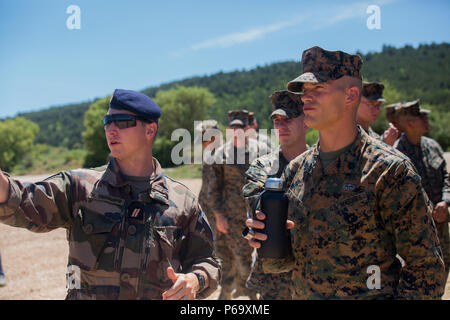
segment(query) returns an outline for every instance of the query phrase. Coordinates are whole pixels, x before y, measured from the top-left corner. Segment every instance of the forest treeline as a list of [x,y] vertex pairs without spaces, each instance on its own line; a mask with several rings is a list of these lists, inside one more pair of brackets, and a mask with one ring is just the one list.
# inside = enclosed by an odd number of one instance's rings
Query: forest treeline
[[[450,151],[450,111],[450,43],[420,45],[416,48],[409,46],[398,48],[385,45],[380,52],[373,52],[365,54],[359,53],[363,60],[363,76],[365,81],[378,81],[386,84],[385,95],[388,103],[421,99],[422,106],[433,111],[430,120],[432,128],[430,136],[438,141],[444,149]],[[145,89],[141,91],[159,102],[163,112],[162,122],[174,128],[186,126],[186,116],[174,117],[164,113],[164,103],[173,104],[167,107],[171,112],[183,110],[183,101],[169,95],[186,96],[186,92],[180,93],[175,89],[195,87],[191,90],[206,89],[195,94],[203,95],[202,105],[194,115],[203,119],[214,118],[224,127],[227,121],[227,111],[234,109],[247,109],[254,112],[261,128],[272,129],[269,117],[271,110],[269,96],[273,91],[286,89],[286,83],[301,73],[300,52],[298,61],[279,62],[257,67],[250,70],[238,70],[230,72],[220,72],[206,76],[198,76]],[[35,143],[70,149],[86,149],[86,136],[85,119],[87,111],[101,101],[103,108],[107,102],[105,97],[98,100],[56,107],[41,111],[19,114],[18,116],[32,121],[38,125],[39,129],[35,136]],[[158,146],[161,150],[161,154],[170,155],[171,142],[169,134],[165,133],[159,136],[161,140]],[[383,111],[373,128],[380,133],[388,126]],[[91,165],[101,160],[95,160],[88,149],[86,165]],[[188,104],[194,101],[190,96],[186,109],[193,108]],[[99,123],[101,123],[101,112],[97,114]],[[185,128],[191,131],[194,128]],[[168,96],[165,92],[171,92]]]

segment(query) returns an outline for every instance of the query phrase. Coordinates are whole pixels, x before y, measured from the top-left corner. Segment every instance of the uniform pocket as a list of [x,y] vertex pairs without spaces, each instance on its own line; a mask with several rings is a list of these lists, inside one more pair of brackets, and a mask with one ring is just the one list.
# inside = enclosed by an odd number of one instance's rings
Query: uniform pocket
[[75,259],[79,265],[88,270],[95,269],[101,264],[101,268],[106,270],[113,269],[114,254],[118,237],[114,238],[112,236],[114,227],[119,224],[120,220],[111,218],[84,207],[80,207],[78,213],[79,218],[71,230],[73,235],[70,242],[71,250],[71,258]]

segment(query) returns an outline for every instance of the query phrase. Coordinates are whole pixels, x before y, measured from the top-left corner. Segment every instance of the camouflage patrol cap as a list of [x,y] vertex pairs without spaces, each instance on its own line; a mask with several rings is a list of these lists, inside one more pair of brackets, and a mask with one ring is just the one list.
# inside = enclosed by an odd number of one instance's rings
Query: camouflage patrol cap
[[303,73],[298,77],[288,83],[287,87],[289,91],[300,92],[303,90],[303,83],[321,83],[338,79],[344,76],[348,76],[360,79],[362,80],[361,73],[361,69],[362,61],[360,55],[353,55],[340,51],[328,51],[316,46],[303,51],[301,62]]
[[273,93],[270,97],[271,102],[273,110],[274,110],[270,116],[271,120],[276,115],[284,116],[290,118],[294,118],[302,115],[303,111],[303,103],[299,94],[294,93],[287,90],[283,90],[281,91],[277,91]]
[[392,116],[396,115],[396,114],[400,107],[401,109],[401,102],[397,102],[399,103],[390,104],[385,106],[386,114],[386,116]]
[[416,117],[424,115],[428,115],[430,112],[430,110],[420,108],[420,99],[419,99],[409,102],[405,102],[401,103],[401,107],[395,110],[398,111],[399,116],[405,116],[407,115]]
[[245,110],[233,110],[228,112],[228,113],[229,126],[243,126],[243,127],[247,126],[249,122],[248,119],[249,112],[248,111],[244,109]]
[[384,85],[380,83],[374,82],[363,82],[362,96],[370,100],[385,102],[386,101],[382,96],[383,91],[384,89]]

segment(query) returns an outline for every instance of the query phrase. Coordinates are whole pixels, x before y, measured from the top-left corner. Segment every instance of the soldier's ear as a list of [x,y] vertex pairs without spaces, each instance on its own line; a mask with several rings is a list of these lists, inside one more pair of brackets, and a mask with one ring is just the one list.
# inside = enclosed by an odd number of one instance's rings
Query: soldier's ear
[[152,138],[156,135],[157,128],[157,124],[153,122],[151,123],[146,124],[146,135]]

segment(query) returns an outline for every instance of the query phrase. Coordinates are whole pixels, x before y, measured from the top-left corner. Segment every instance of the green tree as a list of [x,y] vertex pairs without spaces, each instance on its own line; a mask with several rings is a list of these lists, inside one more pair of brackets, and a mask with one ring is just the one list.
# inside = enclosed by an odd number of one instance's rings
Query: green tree
[[179,128],[183,128],[188,130],[193,138],[194,130],[194,121],[204,120],[207,108],[211,107],[216,101],[212,93],[207,88],[177,86],[173,89],[158,91],[156,95],[155,102],[161,107],[162,115],[160,119],[158,132],[155,143],[153,147],[153,154],[159,161],[163,167],[170,167],[174,166],[170,157],[172,149],[179,141],[171,141],[171,136],[173,131]]
[[107,157],[109,153],[109,149],[106,140],[102,119],[107,112],[109,107],[110,96],[108,96],[95,102],[89,106],[89,108],[84,117],[84,124],[85,130],[82,134],[84,144],[87,151],[83,166],[88,167],[93,167],[105,164]]
[[178,86],[178,87],[169,90],[159,91],[156,95],[155,102],[161,107],[162,115],[159,123],[158,136],[170,139],[172,133],[175,129],[182,128],[188,129],[192,136],[194,129],[194,121],[203,120],[206,112],[207,108],[212,106],[216,101],[212,93],[207,88]]
[[0,168],[6,171],[10,171],[14,165],[20,162],[26,153],[30,153],[32,151],[34,139],[39,131],[38,125],[22,117],[17,117],[14,119],[10,119],[0,122]]

